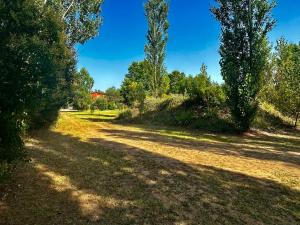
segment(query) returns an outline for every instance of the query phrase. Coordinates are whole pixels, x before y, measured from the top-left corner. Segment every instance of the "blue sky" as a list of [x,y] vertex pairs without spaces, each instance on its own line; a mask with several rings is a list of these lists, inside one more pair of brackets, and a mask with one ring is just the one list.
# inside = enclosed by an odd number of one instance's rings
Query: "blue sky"
[[[119,87],[124,77],[131,62],[143,60],[144,56],[144,46],[146,41],[147,23],[144,13],[143,5],[146,0],[104,0],[102,15],[104,19],[104,23],[100,29],[100,35],[87,43],[78,47],[78,68],[86,67],[95,81],[94,89],[104,90],[112,86]],[[201,64],[204,63],[208,66],[208,71],[213,80],[221,82],[218,51],[220,31],[218,22],[214,19],[208,8],[215,2],[212,0],[171,0],[169,18],[170,25],[169,34],[169,39],[167,49],[166,65],[169,72],[176,69],[189,74],[198,74]],[[300,0],[277,0],[278,4],[273,13],[277,22],[276,26],[269,36],[270,41],[274,42],[282,36],[293,42],[300,42]]]

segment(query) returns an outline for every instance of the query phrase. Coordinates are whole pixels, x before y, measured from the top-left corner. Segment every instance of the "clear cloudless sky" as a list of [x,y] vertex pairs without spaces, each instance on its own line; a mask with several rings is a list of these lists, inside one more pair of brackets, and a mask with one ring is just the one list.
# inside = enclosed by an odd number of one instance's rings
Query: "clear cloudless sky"
[[[99,36],[78,47],[78,69],[84,67],[88,69],[95,82],[94,89],[106,90],[109,87],[114,86],[119,87],[127,71],[129,65],[134,61],[139,61],[144,59],[144,46],[146,42],[147,25],[147,21],[144,14],[144,4],[146,0],[105,0],[103,6],[101,15],[103,16],[104,22],[100,29]],[[170,0],[169,23],[170,21],[169,38],[167,49],[167,55],[165,63],[169,72],[175,70],[179,70],[192,75],[199,73],[201,64],[204,63],[208,66],[208,71],[213,80],[218,82],[222,82],[219,64],[220,57],[218,51],[220,31],[219,24],[210,13],[209,8],[214,4],[214,0]],[[300,42],[300,0],[277,0],[277,7],[274,9],[273,14],[278,23],[269,36],[269,40],[273,43],[278,39],[283,36],[289,41],[296,42]]]

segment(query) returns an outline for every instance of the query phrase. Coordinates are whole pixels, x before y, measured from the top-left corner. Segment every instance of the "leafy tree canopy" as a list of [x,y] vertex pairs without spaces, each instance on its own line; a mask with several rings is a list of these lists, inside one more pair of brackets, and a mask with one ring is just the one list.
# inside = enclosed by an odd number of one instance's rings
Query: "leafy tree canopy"
[[168,37],[168,33],[169,23],[167,19],[168,16],[169,6],[166,0],[149,0],[145,5],[145,13],[148,20],[148,24],[147,43],[145,47],[146,59],[150,66],[149,75],[149,87],[152,95],[157,96],[161,93],[160,89],[161,87],[162,77],[166,72],[164,66],[165,54]]
[[64,30],[64,25],[60,20],[58,15],[52,9],[42,9],[37,5],[37,1],[29,0],[20,0],[10,1],[0,0],[0,69],[0,122],[1,126],[0,137],[0,160],[4,159],[10,161],[17,158],[22,148],[22,135],[24,124],[31,126],[36,126],[43,125],[47,122],[53,122],[56,118],[59,109],[66,101],[75,64],[73,54],[67,46],[67,40]]
[[261,89],[265,66],[266,66],[269,52],[269,48],[267,40],[267,34],[273,27],[275,23],[272,17],[271,12],[275,5],[274,1],[271,3],[267,0],[216,0],[218,6],[212,8],[211,10],[221,25],[222,33],[220,51],[221,59],[220,63],[221,67],[221,72],[227,87],[227,92],[229,99],[228,103],[233,117],[236,121],[237,127],[243,131],[248,130],[257,110],[257,94]]
[[84,43],[98,34],[99,27],[102,23],[102,19],[100,15],[101,11],[101,7],[104,0],[89,0],[85,1],[81,0],[39,0],[43,1],[44,5],[49,6],[53,9],[60,14],[61,19],[65,22],[66,26],[66,33],[68,37],[69,43],[72,47],[77,43],[83,44]]
[[175,71],[173,71],[173,72],[169,74],[170,84],[170,93],[175,94],[184,94],[184,90],[183,83],[186,76],[183,72]]
[[299,116],[300,108],[300,43],[298,44],[288,43],[285,39],[281,38],[277,43],[276,49],[274,56],[274,63],[269,78],[266,89],[263,92],[265,101],[269,101],[277,107],[281,112],[287,116],[294,117],[295,119],[295,125],[297,124],[297,120]]
[[88,69],[82,68],[80,71],[75,74],[72,86],[73,97],[72,101],[73,105],[74,108],[82,110],[83,109],[88,109],[92,102],[91,96],[91,92],[94,84],[94,81],[87,70]]
[[112,87],[108,88],[105,92],[106,96],[108,99],[108,101],[118,103],[122,102],[123,99],[122,98],[120,91],[121,90],[114,87]]

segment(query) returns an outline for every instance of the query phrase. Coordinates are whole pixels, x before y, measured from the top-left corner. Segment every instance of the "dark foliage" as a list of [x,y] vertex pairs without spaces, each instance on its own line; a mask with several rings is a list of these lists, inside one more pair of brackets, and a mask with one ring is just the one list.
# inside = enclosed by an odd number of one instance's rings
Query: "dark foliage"
[[221,67],[221,72],[226,84],[227,88],[228,101],[231,112],[237,126],[241,131],[245,131],[249,129],[251,123],[255,116],[258,107],[257,94],[261,90],[264,71],[269,53],[269,49],[267,39],[267,34],[272,28],[275,22],[272,18],[271,11],[275,5],[273,1],[271,4],[268,0],[243,0],[239,1],[235,0],[216,0],[218,6],[211,9],[216,18],[220,22],[222,31],[220,51],[221,59],[220,63]]
[[0,126],[0,146],[1,156],[0,160],[4,160],[10,162],[15,159],[19,159],[23,154],[22,132],[25,127],[38,128],[42,126],[47,125],[54,121],[57,117],[59,108],[64,105],[68,95],[69,86],[74,68],[74,55],[67,46],[67,39],[64,33],[64,25],[56,14],[48,8],[41,9],[35,1],[29,0],[4,1],[0,0],[0,75],[0,115],[1,121]]

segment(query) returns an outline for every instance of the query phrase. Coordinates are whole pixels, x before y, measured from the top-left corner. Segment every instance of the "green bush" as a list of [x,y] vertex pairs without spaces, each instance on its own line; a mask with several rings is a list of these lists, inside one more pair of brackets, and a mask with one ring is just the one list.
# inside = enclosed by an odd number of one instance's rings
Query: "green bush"
[[234,126],[230,120],[230,116],[228,112],[222,108],[215,108],[215,110],[208,110],[207,108],[199,106],[199,102],[194,99],[190,99],[185,96],[181,95],[172,95],[162,98],[158,98],[148,97],[145,102],[145,111],[143,115],[139,115],[138,110],[134,108],[121,113],[119,119],[128,121],[154,124],[187,127],[210,131],[225,132],[234,132]]
[[92,105],[92,107],[95,111],[95,109],[100,110],[107,110],[108,108],[108,104],[109,106],[108,100],[104,97],[100,97],[96,99]]
[[125,110],[119,113],[118,118],[120,120],[129,121],[127,120],[132,120],[134,117],[133,111],[132,109],[128,109],[126,110]]
[[111,101],[107,103],[107,109],[112,110],[114,110],[118,108],[117,104],[115,102]]
[[[60,106],[64,105],[68,94],[69,86],[75,62],[72,51],[69,47],[65,33],[65,27],[59,16],[49,8],[41,8],[36,1],[14,0],[16,1],[1,1],[0,8],[0,19],[1,23],[0,30],[0,118],[0,163],[3,165],[23,158],[25,154],[22,139],[25,128],[31,127],[32,128],[40,127],[46,123],[50,123],[56,119]],[[2,168],[2,172],[7,170]]]
[[[130,121],[148,124],[166,125],[175,126],[188,127],[213,132],[231,132],[229,133],[237,132],[235,125],[231,118],[229,110],[226,106],[220,106],[208,109],[207,107],[202,107],[196,99],[191,99],[181,95],[172,95],[164,98],[158,98],[148,97],[145,101],[145,110],[142,116],[138,114],[138,109],[134,108],[124,111],[119,115],[119,119],[122,120]],[[273,105],[264,102],[259,105],[259,110],[251,127],[262,129],[281,129],[292,128],[293,120],[281,114]]]
[[171,109],[179,106],[183,104],[187,99],[185,96],[177,94],[171,94],[173,95],[166,96],[163,98],[147,97],[145,100],[145,110],[146,112],[157,111],[162,111],[167,109]]
[[217,114],[209,114],[203,117],[197,119],[193,126],[193,127],[197,129],[204,130],[212,132],[228,132],[232,133],[237,131],[235,126],[233,122],[232,122],[230,118],[230,114],[229,113],[227,114],[222,116]]
[[189,110],[182,110],[175,112],[171,115],[173,115],[171,122],[171,125],[180,126],[191,126],[196,119],[195,114],[193,111]]
[[91,104],[90,109],[93,113],[94,110],[109,110],[124,109],[125,106],[121,103],[115,102],[116,101],[111,101],[105,97],[99,97]]
[[23,146],[22,136],[23,132],[23,124],[16,118],[12,116],[6,115],[2,113],[0,113],[0,122],[1,126],[0,133],[0,162],[7,162],[9,163],[15,160],[23,158],[25,156],[25,152]]
[[0,113],[0,122],[1,126],[0,133],[0,182],[4,180],[8,177],[12,167],[14,161],[23,159],[26,155],[23,145],[24,145],[22,139],[24,126],[19,120],[12,116],[6,115],[4,113]]

